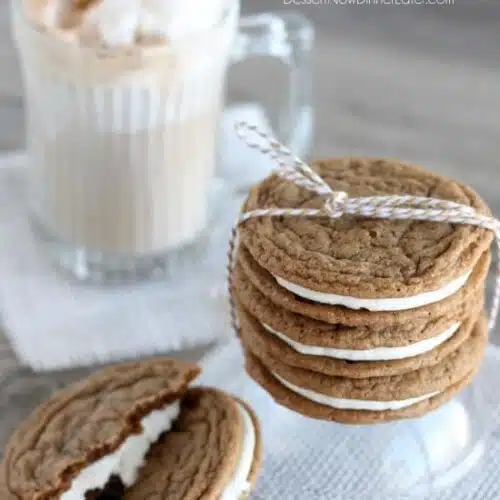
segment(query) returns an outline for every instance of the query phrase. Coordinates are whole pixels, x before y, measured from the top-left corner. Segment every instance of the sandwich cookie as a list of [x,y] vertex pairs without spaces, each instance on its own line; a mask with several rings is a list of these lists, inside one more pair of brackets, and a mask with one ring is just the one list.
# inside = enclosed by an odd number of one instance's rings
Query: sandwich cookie
[[487,329],[486,318],[482,316],[474,328],[469,338],[456,350],[436,365],[400,375],[362,379],[354,379],[327,376],[299,368],[291,368],[281,361],[266,355],[261,357],[250,345],[245,345],[246,367],[249,374],[259,384],[279,403],[295,411],[310,417],[347,423],[372,423],[419,416],[441,405],[468,383],[476,372],[482,358],[487,341]]
[[[239,226],[240,241],[260,267],[268,271],[278,286],[307,301],[318,304],[373,311],[406,311],[443,301],[463,287],[481,257],[489,247],[493,237],[491,231],[473,226],[438,222],[407,220],[387,220],[352,217],[290,217],[254,217]],[[315,162],[313,168],[333,190],[346,192],[350,197],[371,196],[406,195],[446,200],[472,207],[480,213],[490,215],[488,208],[475,192],[467,186],[412,165],[392,160],[345,158]],[[281,208],[322,209],[325,199],[275,174],[266,179],[252,190],[243,208],[244,212],[260,209]]]
[[[470,335],[482,310],[482,300],[462,323],[456,323],[441,335],[403,347],[381,348],[358,350],[319,347],[293,341],[286,335],[260,322],[249,314],[241,305],[237,307],[240,326],[240,336],[244,344],[251,346],[258,356],[277,358],[288,366],[300,368],[328,375],[358,379],[402,374],[437,364],[457,349]],[[318,335],[311,331],[307,341],[313,344]]]
[[110,367],[55,395],[31,414],[13,434],[6,447],[3,461],[0,465],[0,482],[6,490],[1,500],[80,500],[99,494],[110,481],[120,480],[126,486],[131,486],[136,480],[150,446],[163,434],[170,430],[180,411],[180,401],[190,382],[199,375],[199,367],[165,358],[149,360]]
[[[260,266],[244,246],[240,246],[237,256],[237,261],[233,277],[233,285],[234,293],[248,309],[259,307],[258,318],[295,313],[292,318],[285,321],[292,324],[292,329],[284,333],[293,334],[295,324],[302,326],[308,318],[345,327],[367,327],[371,330],[385,330],[389,328],[399,331],[411,325],[415,326],[413,340],[417,341],[442,333],[455,323],[468,315],[471,305],[482,292],[491,260],[490,250],[483,252],[467,282],[459,291],[442,301],[417,308],[394,312],[390,311],[374,312],[366,310],[355,310],[340,306],[316,303],[302,298],[280,286],[270,273]],[[408,342],[408,336],[402,334],[393,346],[404,345]],[[297,315],[308,317],[301,322],[297,322]],[[251,306],[257,299],[260,304]],[[267,319],[266,322],[272,325],[272,319]],[[393,338],[398,339],[397,332]],[[373,335],[372,340],[378,338]],[[260,296],[254,292],[260,292]],[[390,339],[384,338],[384,342]]]
[[[196,388],[188,391],[182,402],[180,415],[172,430],[153,446],[136,484],[125,492],[124,500],[242,500],[247,498],[255,482],[261,465],[262,451],[259,424],[253,411],[243,402],[215,389]],[[104,495],[98,500],[107,500]]]

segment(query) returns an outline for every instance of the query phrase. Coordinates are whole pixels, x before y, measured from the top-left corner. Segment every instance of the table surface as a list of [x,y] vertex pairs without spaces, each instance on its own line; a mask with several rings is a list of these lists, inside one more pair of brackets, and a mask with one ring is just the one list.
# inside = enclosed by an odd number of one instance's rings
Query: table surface
[[[318,33],[314,59],[314,96],[316,128],[314,138],[313,157],[354,154],[390,156],[418,162],[468,183],[477,189],[490,204],[496,213],[500,213],[500,199],[497,192],[500,179],[499,151],[500,121],[498,106],[500,99],[500,63],[497,49],[500,45],[500,4],[490,1],[455,0],[455,5],[438,7],[422,6],[357,6],[335,5],[304,5],[300,10],[317,24]],[[19,365],[0,330],[0,451],[12,426],[52,390],[82,376],[87,370],[38,375]],[[14,51],[9,35],[8,1],[0,0],[0,151],[8,151],[22,148],[23,136],[22,88]],[[231,75],[230,93],[235,96],[254,96],[256,91],[254,69],[239,68]],[[288,10],[293,7],[278,0],[246,0],[243,11]],[[283,90],[276,86],[266,88],[266,101],[275,102]],[[198,360],[207,347],[180,353],[181,358]],[[259,70],[265,75],[258,80],[266,81],[265,72],[275,70],[264,66]]]

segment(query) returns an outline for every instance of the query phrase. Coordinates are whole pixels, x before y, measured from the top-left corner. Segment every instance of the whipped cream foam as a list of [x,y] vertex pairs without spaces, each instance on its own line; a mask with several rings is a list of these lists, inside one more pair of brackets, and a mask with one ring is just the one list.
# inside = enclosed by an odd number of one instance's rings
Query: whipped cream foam
[[317,403],[328,406],[332,408],[346,410],[357,410],[380,411],[397,410],[405,408],[429,399],[439,394],[439,392],[435,392],[420,396],[403,400],[385,401],[377,401],[336,398],[307,389],[299,387],[287,381],[272,371],[273,376],[291,391],[305,398]]
[[472,271],[448,283],[437,290],[426,292],[411,296],[398,298],[360,298],[327,293],[315,291],[290,282],[282,278],[273,275],[280,286],[301,297],[318,303],[342,306],[354,310],[365,309],[371,311],[397,311],[413,309],[438,302],[454,294],[464,286],[468,279]]
[[406,346],[396,347],[380,347],[371,349],[359,350],[341,349],[309,345],[303,344],[291,339],[285,334],[270,327],[270,326],[262,322],[262,326],[268,331],[279,338],[290,346],[296,351],[302,354],[314,356],[322,356],[332,358],[354,361],[379,361],[405,359],[424,354],[439,346],[451,338],[457,331],[460,327],[460,323],[456,323],[439,335]]
[[140,434],[129,436],[116,451],[91,464],[80,472],[72,481],[70,489],[61,495],[60,500],[81,500],[85,498],[86,492],[97,489],[102,489],[113,475],[119,476],[126,487],[133,485],[137,479],[138,472],[144,463],[145,457],[151,445],[156,442],[163,433],[171,429],[173,423],[180,413],[180,405],[178,401],[159,410],[153,411],[141,420],[142,430]]
[[242,418],[244,427],[243,432],[243,440],[240,458],[234,474],[230,482],[220,496],[220,500],[239,500],[243,494],[247,493],[250,489],[249,477],[254,459],[256,444],[256,430],[251,417],[247,410],[239,403],[237,402],[238,410]]
[[24,0],[27,16],[33,22],[68,39],[87,45],[101,45],[109,47],[131,46],[143,43],[171,43],[198,32],[215,26],[223,17],[224,9],[228,4],[227,0],[156,0]]

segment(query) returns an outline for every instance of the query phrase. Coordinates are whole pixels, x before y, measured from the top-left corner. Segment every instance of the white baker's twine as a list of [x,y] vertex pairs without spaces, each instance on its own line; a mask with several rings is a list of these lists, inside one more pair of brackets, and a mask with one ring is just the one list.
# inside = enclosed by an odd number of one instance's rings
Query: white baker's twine
[[[233,283],[232,278],[235,265],[235,257],[239,225],[251,218],[258,217],[280,217],[285,216],[308,217],[328,217],[336,219],[345,215],[392,220],[402,220],[407,219],[472,225],[488,229],[494,233],[497,249],[497,265],[494,292],[489,318],[489,331],[495,326],[500,304],[500,223],[497,219],[480,214],[474,208],[449,201],[431,198],[405,195],[377,196],[350,198],[346,192],[334,191],[321,177],[283,145],[256,127],[240,121],[236,126],[236,133],[249,147],[269,156],[276,161],[279,168],[276,173],[283,178],[326,198],[322,209],[271,208],[254,210],[240,214],[232,230],[228,254],[228,284],[232,327],[238,332],[238,327],[233,296]],[[252,141],[251,134],[257,137]]]

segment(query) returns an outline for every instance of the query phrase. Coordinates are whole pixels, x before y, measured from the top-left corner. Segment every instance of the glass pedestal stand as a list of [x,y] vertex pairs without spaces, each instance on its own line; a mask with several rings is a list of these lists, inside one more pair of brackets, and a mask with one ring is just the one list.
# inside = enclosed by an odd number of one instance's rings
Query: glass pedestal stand
[[266,450],[265,470],[256,492],[256,499],[284,499],[384,499],[416,499],[439,498],[438,492],[455,484],[480,463],[485,447],[487,428],[476,388],[472,386],[439,409],[421,418],[371,426],[351,426],[319,421],[304,417],[274,403],[260,387],[247,380],[242,396],[259,411]]
[[473,474],[481,460],[486,447],[491,415],[483,397],[479,379],[439,409],[421,418],[368,426],[352,426],[314,420],[300,415],[276,404],[268,394],[244,374],[242,357],[238,345],[233,345],[225,350],[228,356],[220,355],[207,363],[203,383],[216,384],[249,402],[260,418],[265,452],[264,467],[257,486],[250,498],[257,500],[351,500],[448,499],[446,494],[465,477]]

